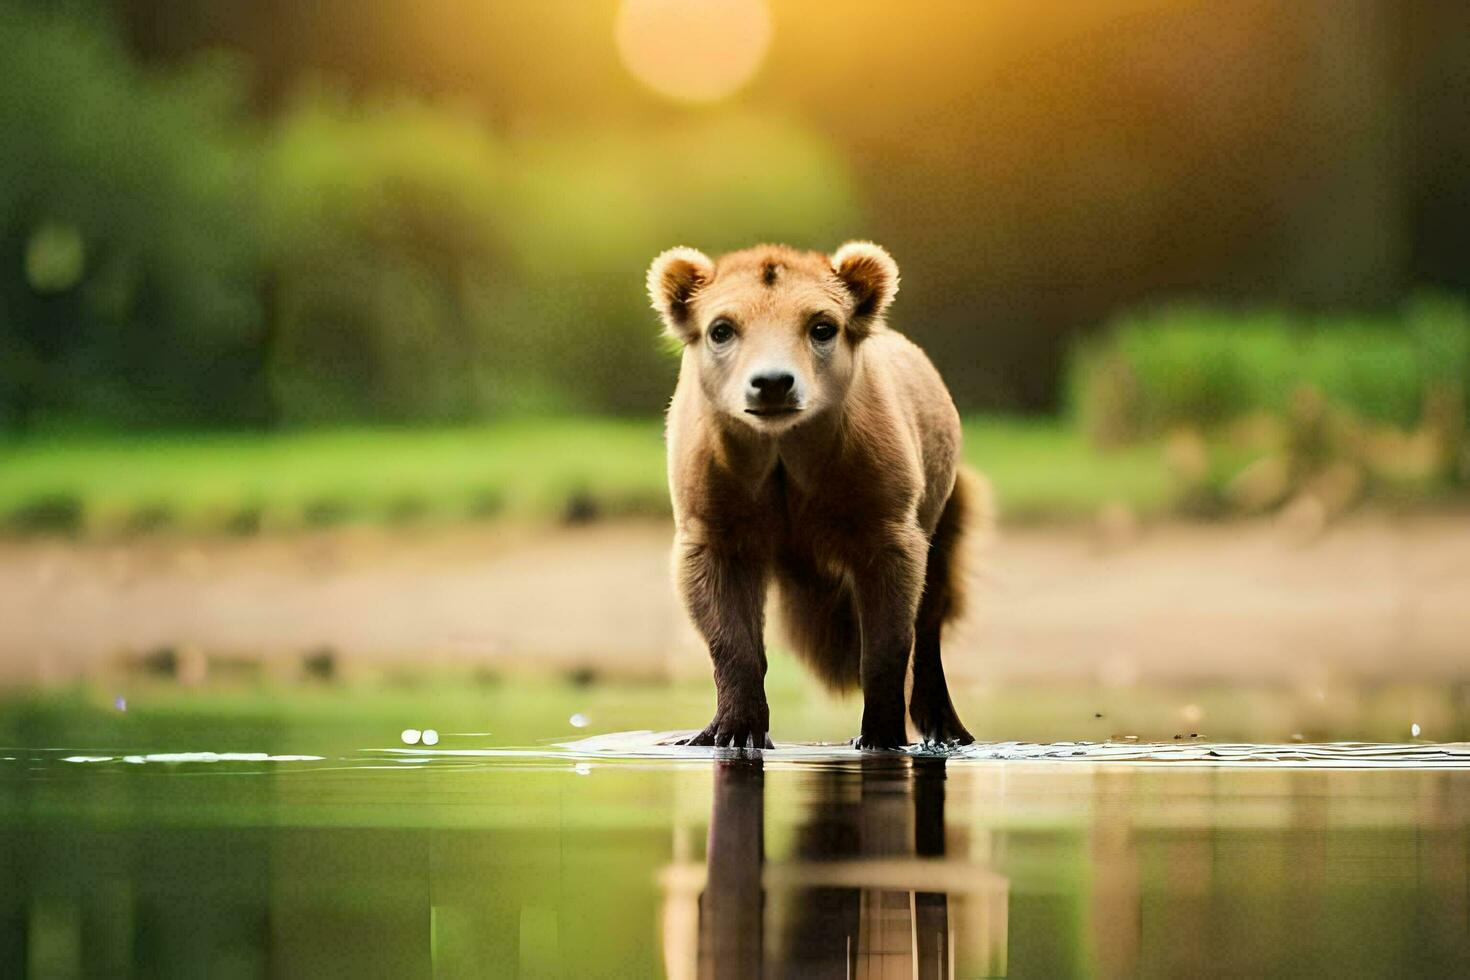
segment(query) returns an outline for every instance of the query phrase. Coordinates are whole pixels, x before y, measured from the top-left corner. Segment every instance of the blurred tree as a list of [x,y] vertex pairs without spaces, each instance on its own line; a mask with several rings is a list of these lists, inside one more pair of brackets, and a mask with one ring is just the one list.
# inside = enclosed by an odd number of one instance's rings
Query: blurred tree
[[1225,6],[1154,0],[1078,0],[1065,18],[1040,19],[1020,0],[943,0],[898,11],[875,0],[834,5],[774,0],[772,46],[751,85],[722,103],[692,108],[661,100],[620,65],[613,37],[616,0],[552,0],[538,4],[345,0],[0,2],[0,387],[0,426],[60,417],[130,424],[471,418],[511,408],[654,411],[666,397],[674,365],[660,356],[640,286],[649,256],[676,242],[716,251],[774,238],[825,249],[852,235],[880,239],[896,253],[906,282],[893,322],[925,344],[965,408],[1050,409],[1068,348],[1120,311],[1179,295],[1293,310],[1382,312],[1419,284],[1470,285],[1465,126],[1470,7],[1423,2],[1250,0]]
[[822,140],[842,163],[869,220],[860,233],[887,243],[904,269],[906,288],[894,321],[926,344],[967,407],[1047,408],[1056,404],[1058,373],[1074,336],[1097,327],[1120,309],[1174,294],[1315,309],[1386,309],[1417,286],[1470,287],[1470,181],[1470,129],[1460,124],[1470,85],[1470,5],[1420,0],[1250,0],[1227,4],[1148,0],[1076,0],[1062,17],[1039,17],[1027,0],[945,0],[899,7],[881,0],[771,0],[773,31],[769,56],[750,87],[724,103],[697,108],[672,105],[643,89],[618,62],[612,39],[617,0],[550,0],[532,5],[449,0],[427,5],[381,0],[260,1],[203,0],[184,6],[119,0],[138,51],[168,61],[214,44],[236,46],[258,60],[257,103],[269,114],[303,74],[327,69],[361,92],[397,88],[473,102],[499,132],[616,132],[622,140],[654,139],[664,127],[750,115],[792,121]]
[[509,144],[516,164],[507,194],[523,278],[496,310],[496,350],[514,353],[502,363],[502,383],[512,391],[533,377],[552,380],[563,403],[586,409],[648,410],[663,406],[671,392],[676,362],[660,353],[659,331],[641,284],[648,264],[659,251],[681,242],[715,253],[769,240],[828,250],[865,227],[844,159],[805,126],[778,119],[729,115],[710,119],[687,119],[641,135],[597,130],[520,138]]
[[658,330],[640,286],[647,261],[672,242],[689,241],[716,251],[771,237],[825,247],[858,227],[855,204],[839,159],[798,127],[740,118],[676,127],[642,140],[600,131],[495,140],[469,115],[419,104],[362,104],[316,97],[287,115],[268,146],[263,172],[274,288],[269,357],[278,404],[286,421],[345,419],[459,419],[506,409],[649,410],[668,397],[673,366],[659,351]]
[[287,114],[269,139],[262,171],[269,256],[270,312],[265,344],[275,402],[284,421],[372,419],[464,419],[481,409],[477,380],[486,340],[476,321],[481,300],[509,262],[503,191],[505,164],[500,151],[473,120],[407,103],[356,107],[319,96]]
[[0,419],[22,430],[43,419],[101,418],[138,424],[258,419],[262,409],[257,357],[256,238],[250,219],[250,154],[233,123],[239,92],[234,72],[217,61],[168,79],[145,77],[113,41],[101,23],[9,3],[0,7],[0,230]]

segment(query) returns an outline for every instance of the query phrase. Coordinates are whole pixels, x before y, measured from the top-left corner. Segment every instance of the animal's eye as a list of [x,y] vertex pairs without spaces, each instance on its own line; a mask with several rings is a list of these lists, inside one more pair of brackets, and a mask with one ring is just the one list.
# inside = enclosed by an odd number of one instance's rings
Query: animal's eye
[[708,335],[711,342],[717,345],[723,345],[733,339],[735,333],[733,325],[726,319],[722,318],[715,321],[708,329]]
[[819,320],[810,327],[810,335],[813,341],[820,343],[825,343],[835,337],[838,331],[837,325],[827,320]]

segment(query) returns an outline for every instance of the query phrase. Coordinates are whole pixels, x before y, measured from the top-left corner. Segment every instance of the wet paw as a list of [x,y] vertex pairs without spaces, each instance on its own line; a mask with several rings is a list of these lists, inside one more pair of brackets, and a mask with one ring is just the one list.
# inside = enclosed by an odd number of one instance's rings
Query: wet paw
[[864,733],[850,740],[850,744],[853,748],[863,751],[898,751],[904,749],[907,743],[904,734],[894,735],[890,733],[886,735]]
[[964,727],[956,722],[954,725],[937,726],[927,731],[921,729],[923,745],[942,748],[966,746],[974,743],[975,739]]
[[936,711],[911,708],[910,716],[924,744],[939,747],[961,746],[973,744],[974,738],[962,724],[951,707],[946,704],[944,709]]
[[706,746],[741,749],[775,749],[772,741],[764,730],[757,732],[755,724],[736,722],[723,722],[718,719],[697,734],[673,741],[674,745]]

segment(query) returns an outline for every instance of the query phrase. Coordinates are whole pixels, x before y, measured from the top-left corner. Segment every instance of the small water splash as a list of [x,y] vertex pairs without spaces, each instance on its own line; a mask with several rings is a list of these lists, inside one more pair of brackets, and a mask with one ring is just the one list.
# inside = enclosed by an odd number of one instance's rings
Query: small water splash
[[[967,746],[912,745],[900,751],[905,755],[941,756],[954,762],[1092,762],[1146,764],[1231,765],[1351,768],[1470,768],[1470,743],[1375,743],[1349,742],[1280,744],[1189,742],[1147,742],[1129,741],[1032,743],[1015,741],[978,743]],[[594,736],[556,745],[564,751],[615,758],[720,758],[741,750],[715,749],[668,744],[689,732],[635,731]],[[764,752],[765,758],[783,761],[852,761],[866,754],[843,744],[777,743],[775,749]]]
[[[1009,741],[956,746],[913,745],[892,753],[866,753],[843,743],[782,743],[760,753],[769,766],[849,766],[873,758],[941,757],[953,765],[1011,763],[1046,764],[1080,763],[1149,766],[1263,767],[1358,769],[1470,769],[1470,743],[1374,743],[1352,742],[1275,744],[1190,742],[1113,741],[1036,743]],[[753,751],[673,744],[691,732],[639,730],[604,734],[546,745],[525,747],[437,748],[421,736],[416,745],[361,749],[344,756],[198,751],[122,754],[69,749],[51,749],[31,762],[97,766],[187,765],[225,763],[256,764],[255,772],[288,771],[304,768],[293,764],[333,762],[332,769],[464,769],[510,766],[553,768],[588,776],[597,761],[702,766],[713,760],[752,756]]]
[[1315,766],[1350,768],[1470,768],[1470,743],[1372,743],[1350,742],[1273,744],[1192,742],[1184,743],[1097,742],[1051,743],[1000,742],[976,744],[957,750],[951,758],[985,760],[1039,760],[1222,765],[1270,765],[1302,767]]
[[266,753],[240,752],[229,752],[219,753],[206,751],[202,752],[188,752],[133,754],[118,756],[90,755],[71,755],[63,757],[59,761],[70,763],[102,763],[119,762],[136,765],[154,763],[180,764],[186,763],[253,762],[308,762],[323,761],[325,757],[313,755],[274,755]]

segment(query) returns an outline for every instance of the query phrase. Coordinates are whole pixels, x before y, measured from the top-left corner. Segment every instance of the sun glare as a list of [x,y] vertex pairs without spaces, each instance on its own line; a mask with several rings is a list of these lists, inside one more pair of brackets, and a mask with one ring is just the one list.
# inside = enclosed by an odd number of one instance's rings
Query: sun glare
[[771,20],[764,0],[622,0],[615,25],[616,41],[624,64],[635,77],[658,93],[676,99],[697,102],[713,101],[732,94],[751,78],[759,66],[771,39]]

